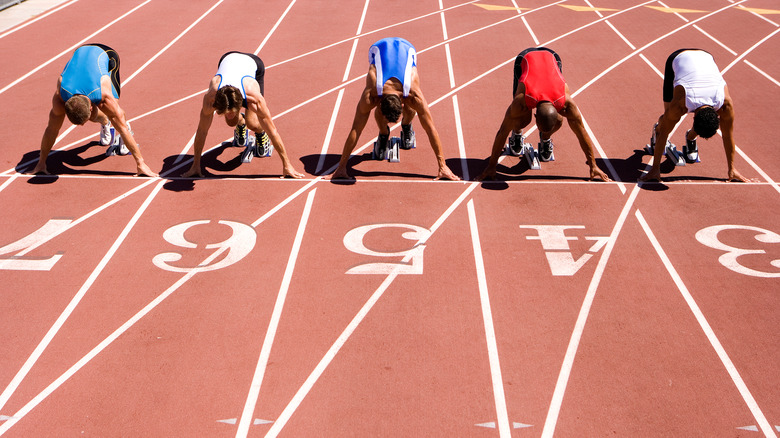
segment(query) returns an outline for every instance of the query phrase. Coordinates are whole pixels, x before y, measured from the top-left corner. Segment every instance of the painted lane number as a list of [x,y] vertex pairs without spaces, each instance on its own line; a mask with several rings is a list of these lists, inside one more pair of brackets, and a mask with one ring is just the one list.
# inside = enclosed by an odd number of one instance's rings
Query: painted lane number
[[[25,254],[50,240],[61,233],[70,226],[73,221],[72,219],[51,219],[37,230],[15,242],[11,243],[0,248],[0,256],[0,270],[19,270],[48,271],[52,269],[62,256],[62,254],[57,254],[47,258],[25,256]],[[17,254],[13,256],[5,256],[13,253]]]
[[[736,225],[718,225],[705,228],[697,232],[695,236],[699,242],[711,248],[726,252],[717,259],[721,264],[727,268],[733,271],[744,275],[767,278],[780,278],[780,272],[765,272],[746,267],[739,262],[738,258],[745,255],[754,254],[765,254],[766,252],[761,249],[746,249],[733,247],[721,242],[718,237],[719,233],[726,230],[745,230],[752,231],[757,234],[753,237],[756,241],[768,244],[776,244],[780,243],[780,234],[764,229],[752,226]],[[774,267],[780,268],[780,259],[770,260],[769,264]]]
[[[256,242],[256,232],[251,226],[236,222],[220,220],[218,224],[227,225],[232,229],[232,235],[222,242],[209,244],[204,248],[227,251],[227,255],[215,263],[193,267],[181,267],[170,264],[182,260],[182,254],[175,252],[167,252],[159,254],[152,259],[153,263],[161,269],[173,272],[189,272],[196,269],[202,272],[215,270],[227,267],[242,259],[252,251]],[[163,234],[163,238],[168,242],[179,247],[192,249],[197,248],[197,244],[189,241],[184,235],[187,230],[195,226],[209,224],[210,220],[199,220],[176,225],[166,230]]]
[[[406,224],[375,224],[358,227],[348,232],[343,239],[343,243],[348,250],[358,254],[374,257],[402,257],[402,261],[394,263],[388,262],[378,262],[362,264],[349,269],[346,274],[389,274],[393,272],[397,274],[418,275],[423,274],[423,253],[425,245],[420,243],[427,241],[431,234],[430,230],[418,226]],[[380,228],[401,228],[411,230],[401,234],[402,238],[415,242],[413,246],[407,250],[392,252],[383,252],[372,250],[366,247],[363,241],[367,233]]]

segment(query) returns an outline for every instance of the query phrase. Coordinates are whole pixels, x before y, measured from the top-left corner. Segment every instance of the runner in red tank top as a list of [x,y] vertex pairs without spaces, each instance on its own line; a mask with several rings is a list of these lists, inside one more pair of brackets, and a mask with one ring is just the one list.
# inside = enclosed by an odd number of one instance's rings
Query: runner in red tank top
[[488,166],[476,180],[495,179],[497,164],[507,138],[511,133],[510,148],[516,143],[518,150],[522,145],[522,129],[530,124],[535,109],[536,126],[540,133],[539,153],[541,161],[550,161],[553,147],[551,136],[561,127],[564,117],[576,136],[585,155],[590,171],[590,179],[597,180],[610,181],[609,177],[596,166],[593,143],[585,129],[579,109],[572,99],[567,85],[562,74],[562,63],[560,57],[553,51],[543,47],[526,49],[517,56],[514,67],[513,88],[513,99],[505,115],[494,141]]

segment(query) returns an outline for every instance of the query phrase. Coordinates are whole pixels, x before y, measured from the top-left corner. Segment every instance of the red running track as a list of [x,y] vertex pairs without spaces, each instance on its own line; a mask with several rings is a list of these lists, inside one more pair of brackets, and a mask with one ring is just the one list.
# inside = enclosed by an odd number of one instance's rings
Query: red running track
[[[252,3],[237,0],[118,2],[79,0],[47,17],[0,38],[5,63],[0,75],[0,102],[9,110],[0,121],[0,206],[0,340],[0,433],[4,436],[592,436],[776,436],[780,425],[780,335],[780,226],[780,161],[772,137],[772,104],[780,95],[776,4],[770,0],[694,2],[551,1],[409,2],[405,3],[296,1]],[[435,161],[418,123],[418,148],[402,152],[400,164],[371,161],[367,156],[376,128],[369,124],[350,163],[356,182],[332,184],[327,177],[338,159],[363,82],[368,46],[385,36],[402,36],[416,45],[422,84],[451,169],[468,181],[480,172],[509,99],[512,60],[524,48],[544,44],[562,55],[565,76],[598,147],[599,164],[617,183],[591,183],[575,137],[565,126],[556,136],[556,160],[535,171],[513,157],[503,158],[498,182],[434,182]],[[737,105],[737,169],[754,183],[728,184],[720,139],[702,143],[702,163],[680,167],[662,162],[664,184],[634,184],[650,159],[641,151],[662,108],[660,71],[668,54],[680,47],[701,47],[714,54]],[[122,58],[122,103],[147,161],[163,178],[134,178],[130,157],[105,157],[91,126],[65,130],[48,162],[54,177],[24,175],[34,164],[56,78],[76,45],[96,41],[115,47]],[[258,52],[266,64],[267,101],[295,166],[307,174],[305,180],[281,180],[278,157],[240,164],[238,149],[221,147],[231,130],[216,119],[207,141],[206,179],[178,179],[188,163],[201,97],[222,53],[231,50]],[[684,120],[671,140],[679,143],[691,120]],[[230,39],[221,35],[236,22],[240,24]]]

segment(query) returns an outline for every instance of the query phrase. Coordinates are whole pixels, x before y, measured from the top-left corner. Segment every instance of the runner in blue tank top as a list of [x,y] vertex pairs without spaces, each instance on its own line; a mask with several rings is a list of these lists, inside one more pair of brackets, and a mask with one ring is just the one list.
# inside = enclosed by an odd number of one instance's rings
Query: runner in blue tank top
[[144,161],[127,122],[124,112],[119,105],[120,88],[119,71],[119,58],[117,52],[107,46],[99,44],[89,44],[78,48],[66,65],[58,81],[57,88],[52,99],[52,106],[47,127],[42,137],[39,161],[32,173],[48,173],[46,162],[49,153],[55,142],[66,115],[73,125],[83,125],[88,121],[101,123],[100,143],[106,146],[114,143],[114,135],[119,134],[121,138],[120,150],[131,153],[136,162],[136,175],[157,176]]
[[437,160],[438,170],[437,180],[443,178],[453,180],[460,180],[446,165],[442,152],[441,141],[434,125],[429,108],[420,88],[415,49],[409,42],[401,38],[385,38],[373,44],[369,50],[369,68],[366,80],[366,85],[360,97],[351,130],[346,140],[337,170],[333,173],[332,178],[349,178],[347,167],[348,161],[366,124],[373,108],[380,107],[373,113],[379,129],[378,141],[386,144],[390,134],[388,123],[396,123],[400,117],[402,130],[401,137],[406,149],[413,147],[415,140],[411,124],[415,116],[419,114],[419,120],[426,133]]

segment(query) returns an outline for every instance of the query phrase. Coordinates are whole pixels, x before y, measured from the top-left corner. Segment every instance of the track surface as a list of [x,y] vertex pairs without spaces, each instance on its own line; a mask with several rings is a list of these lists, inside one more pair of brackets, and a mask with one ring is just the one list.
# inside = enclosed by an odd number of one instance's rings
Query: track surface
[[[613,0],[552,2],[491,0],[496,9],[455,1],[386,2],[293,0],[256,3],[238,0],[180,2],[168,0],[106,2],[79,0],[40,20],[2,36],[0,151],[0,315],[0,436],[568,436],[776,436],[780,427],[780,187],[780,155],[775,140],[774,102],[780,99],[779,21],[774,0],[631,2]],[[377,128],[369,124],[351,161],[355,183],[330,183],[327,176],[338,159],[365,76],[367,47],[385,36],[404,36],[417,47],[422,85],[452,170],[467,180],[481,173],[496,129],[509,102],[512,60],[524,48],[544,44],[561,54],[566,78],[598,146],[599,164],[617,183],[591,183],[575,137],[565,125],[555,137],[556,159],[534,172],[513,156],[502,159],[499,182],[432,182],[436,168],[429,144],[417,122],[418,148],[402,152],[400,164],[370,161],[368,152]],[[663,162],[664,184],[634,184],[650,159],[641,151],[662,108],[660,74],[667,55],[679,47],[701,47],[714,54],[736,103],[737,168],[755,183],[729,184],[720,138],[701,143],[702,163],[678,168]],[[63,131],[48,164],[59,176],[30,177],[57,77],[75,46],[98,41],[118,49],[122,67],[122,102],[147,162],[163,179],[133,178],[130,157],[105,157],[92,125]],[[206,179],[177,179],[188,164],[200,100],[221,54],[230,50],[257,51],[266,63],[266,97],[295,166],[308,174],[305,180],[280,180],[277,156],[240,165],[238,149],[220,146],[232,131],[216,118],[207,141]],[[679,145],[691,119],[683,121],[671,140]]]

